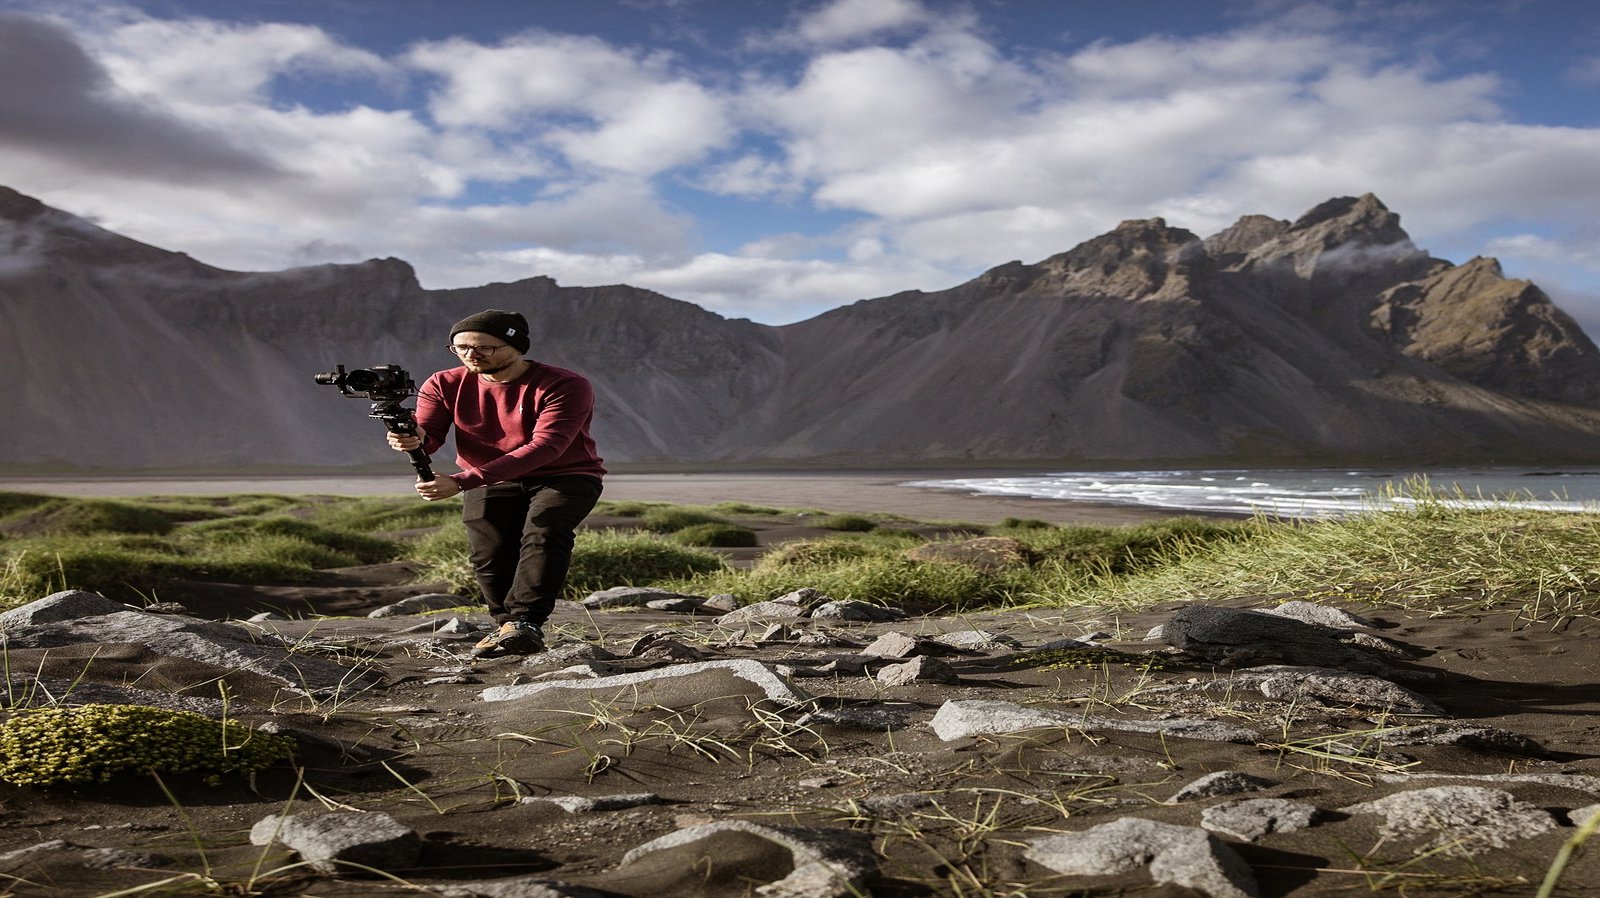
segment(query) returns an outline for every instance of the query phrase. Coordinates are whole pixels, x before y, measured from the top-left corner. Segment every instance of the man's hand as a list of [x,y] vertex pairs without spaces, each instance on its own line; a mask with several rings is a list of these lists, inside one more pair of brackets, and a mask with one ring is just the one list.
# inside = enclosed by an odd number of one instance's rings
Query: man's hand
[[432,501],[450,498],[461,493],[462,489],[454,479],[448,476],[438,475],[433,481],[418,482],[415,486],[417,491],[424,499]]
[[397,434],[390,431],[387,435],[389,445],[397,451],[408,452],[421,446],[423,440],[416,434]]

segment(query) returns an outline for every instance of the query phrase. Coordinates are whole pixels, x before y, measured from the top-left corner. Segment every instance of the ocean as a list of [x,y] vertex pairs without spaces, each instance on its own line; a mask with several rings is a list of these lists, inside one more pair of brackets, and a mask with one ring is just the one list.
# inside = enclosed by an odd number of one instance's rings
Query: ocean
[[1450,502],[1468,505],[1506,505],[1573,513],[1600,513],[1600,468],[1460,468],[1131,470],[1125,471],[1061,472],[909,482],[903,485],[984,494],[1140,506],[1182,512],[1249,514],[1262,513],[1285,518],[1321,518],[1412,506],[1419,484]]

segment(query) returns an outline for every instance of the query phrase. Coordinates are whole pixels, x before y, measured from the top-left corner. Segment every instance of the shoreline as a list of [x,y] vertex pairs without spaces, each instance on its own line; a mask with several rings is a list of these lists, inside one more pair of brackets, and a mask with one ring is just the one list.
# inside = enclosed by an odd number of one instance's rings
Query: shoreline
[[[938,471],[913,469],[900,471],[733,472],[719,473],[610,473],[605,478],[604,500],[659,502],[688,505],[712,505],[725,502],[848,513],[895,514],[922,520],[995,523],[1009,517],[1042,520],[1054,523],[1109,525],[1137,524],[1183,516],[1240,518],[1235,515],[1054,499],[982,495],[955,489],[906,486],[906,482],[970,478],[982,474],[972,469]],[[218,495],[244,493],[359,496],[413,496],[409,476],[400,474],[190,476],[186,475],[15,475],[0,477],[0,491],[40,493],[81,498],[127,498],[152,495]]]

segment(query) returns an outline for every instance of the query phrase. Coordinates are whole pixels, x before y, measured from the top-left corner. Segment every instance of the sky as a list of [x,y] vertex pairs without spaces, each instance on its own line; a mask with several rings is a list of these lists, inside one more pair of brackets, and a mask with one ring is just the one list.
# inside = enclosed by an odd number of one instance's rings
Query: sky
[[240,272],[398,256],[433,290],[548,276],[569,287],[630,283],[730,316],[783,325],[865,298],[952,287],[1006,261],[1039,262],[1132,219],[1157,218],[1205,237],[1252,213],[1292,220],[1327,198],[1376,193],[1424,251],[1459,264],[1479,255],[1498,257],[1507,276],[1535,281],[1594,336],[1600,336],[1600,9],[1592,0],[838,0],[190,0],[0,0],[0,183],[132,238]]

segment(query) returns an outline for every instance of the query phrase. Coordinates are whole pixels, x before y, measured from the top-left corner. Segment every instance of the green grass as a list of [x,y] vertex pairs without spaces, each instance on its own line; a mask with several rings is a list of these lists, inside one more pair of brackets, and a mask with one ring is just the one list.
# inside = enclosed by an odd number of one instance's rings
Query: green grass
[[[127,601],[150,596],[176,580],[297,583],[311,581],[318,570],[390,561],[402,554],[403,544],[362,533],[352,522],[382,518],[376,502],[391,510],[421,504],[413,500],[343,500],[330,497],[292,497],[249,494],[219,497],[148,497],[125,500],[75,499],[0,493],[0,509],[11,512],[3,518],[8,536],[0,545],[0,608],[20,604],[65,588],[84,589]],[[315,519],[327,517],[330,506],[347,505],[343,526],[330,526]]]
[[1340,599],[1430,613],[1505,611],[1534,622],[1600,613],[1600,516],[1590,513],[1557,513],[1504,507],[1472,508],[1453,506],[1445,496],[1423,495],[1414,510],[1366,513],[1344,519],[1295,523],[1251,522],[1247,538],[1212,542],[1202,550],[1179,549],[1166,562],[1121,579],[1095,584],[1072,597],[1079,602],[1137,607],[1160,601],[1217,599],[1233,596],[1290,594],[1307,599]]
[[[1425,613],[1504,611],[1528,622],[1600,613],[1600,515],[1457,505],[1448,497],[1413,488],[1415,508],[1309,522],[1177,518],[1126,527],[1055,526],[1017,518],[986,529],[1024,544],[1027,562],[983,572],[958,563],[912,561],[905,554],[927,539],[908,530],[879,526],[778,545],[749,570],[735,570],[702,545],[747,544],[760,522],[788,511],[728,503],[712,508],[646,503],[610,503],[605,514],[638,518],[638,530],[580,530],[570,582],[570,596],[619,585],[651,585],[704,595],[730,593],[752,602],[811,586],[839,599],[961,608],[1008,605],[1146,607],[1152,604],[1252,596],[1323,599],[1396,606]],[[236,582],[307,582],[321,569],[396,560],[415,562],[424,581],[442,580],[467,593],[475,592],[457,503],[309,496],[152,497],[113,501],[0,493],[0,608],[71,587],[122,598],[145,597],[176,578]]]
[[729,523],[708,522],[689,526],[675,531],[671,535],[674,541],[690,546],[709,547],[755,547],[759,545],[758,534],[752,529]]
[[[626,585],[640,586],[684,579],[726,568],[720,556],[706,549],[686,546],[665,535],[635,530],[580,530],[568,579],[567,596],[579,599],[597,590]],[[413,543],[405,557],[420,567],[418,580],[446,582],[455,591],[468,596],[479,593],[468,558],[468,545],[462,528],[444,528]]]
[[878,527],[878,522],[872,518],[861,515],[849,514],[833,514],[825,517],[815,524],[824,529],[847,532],[869,532]]

